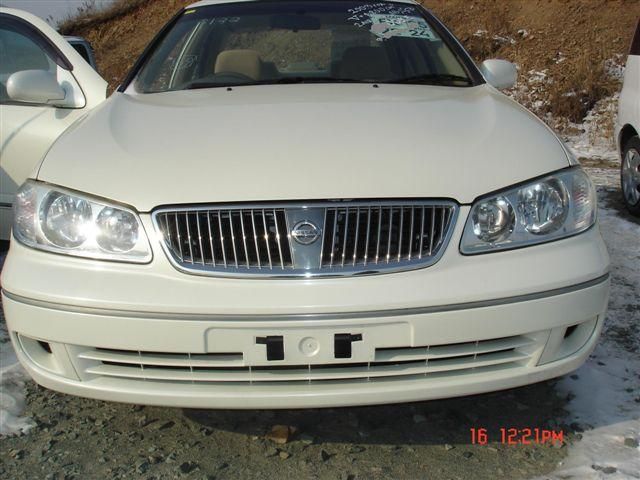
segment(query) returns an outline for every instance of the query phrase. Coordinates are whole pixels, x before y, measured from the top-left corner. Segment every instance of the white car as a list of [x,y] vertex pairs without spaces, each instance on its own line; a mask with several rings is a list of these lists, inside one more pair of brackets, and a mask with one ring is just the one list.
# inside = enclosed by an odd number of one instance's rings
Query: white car
[[[107,83],[90,67],[70,44],[44,21],[26,12],[0,7],[0,240],[9,240],[12,221],[12,206],[17,189],[27,178],[37,175],[34,171],[55,140],[74,122],[106,98]],[[15,90],[13,96],[8,95],[9,80],[13,75],[13,87],[18,86],[15,82],[26,71],[32,72],[22,86],[34,87],[33,93],[39,93],[28,98],[21,97],[21,92]]]
[[621,181],[624,201],[629,211],[633,214],[640,216],[640,136],[638,132],[640,132],[640,20],[637,25],[635,34],[626,64],[623,88],[619,100],[619,109],[616,126],[616,137],[621,157]]
[[[433,15],[412,1],[221,1],[204,1],[185,8],[150,45],[115,94],[63,134],[18,193],[12,242],[2,275],[3,303],[10,335],[22,364],[40,385],[71,394],[123,402],[205,408],[284,408],[374,404],[442,398],[515,387],[566,374],[581,365],[595,346],[603,324],[609,289],[609,259],[596,222],[596,198],[592,183],[559,139],[535,116],[496,90],[514,85],[515,67],[494,59],[477,68],[462,47]],[[11,76],[9,93],[39,97],[52,86],[36,83],[39,73],[22,72]]]
[[75,36],[64,36],[63,38],[71,45],[94,70],[97,70],[97,65],[93,49],[90,43],[85,39],[81,37]]

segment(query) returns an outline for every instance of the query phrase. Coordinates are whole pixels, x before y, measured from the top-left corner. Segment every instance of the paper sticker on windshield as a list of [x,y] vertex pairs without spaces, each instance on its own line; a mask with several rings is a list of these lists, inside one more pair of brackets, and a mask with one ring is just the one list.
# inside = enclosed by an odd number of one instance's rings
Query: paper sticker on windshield
[[371,21],[371,32],[378,37],[378,40],[385,40],[394,37],[403,37],[425,39],[436,42],[437,38],[426,21],[422,18],[413,16],[386,14],[369,14]]
[[379,2],[377,3],[365,4],[348,10],[349,15],[348,20],[353,23],[356,27],[362,28],[372,24],[371,15],[377,14],[380,15],[410,15],[416,11],[415,7],[410,5],[400,5],[395,3],[383,2]]

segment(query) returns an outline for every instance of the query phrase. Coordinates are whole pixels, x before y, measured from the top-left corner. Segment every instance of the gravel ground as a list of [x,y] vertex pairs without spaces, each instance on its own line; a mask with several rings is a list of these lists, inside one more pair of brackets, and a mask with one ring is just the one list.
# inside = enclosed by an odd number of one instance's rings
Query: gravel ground
[[[506,479],[530,478],[551,472],[566,455],[566,445],[510,446],[499,444],[500,427],[536,427],[563,431],[566,443],[580,439],[583,425],[564,423],[566,399],[562,397],[553,380],[514,390],[463,398],[390,406],[318,410],[260,411],[187,410],[110,403],[73,397],[49,391],[29,381],[26,388],[27,414],[37,424],[27,435],[3,438],[0,445],[0,478],[31,479],[192,478],[196,479],[261,478],[367,479],[371,478]],[[283,445],[272,440],[269,433],[275,425],[287,425],[290,439]],[[472,445],[470,428],[486,428],[490,435],[488,445]],[[611,192],[600,190],[600,198],[619,210]]]
[[[501,426],[563,428],[566,432],[572,427],[558,425],[556,418],[562,418],[562,401],[556,395],[552,383],[548,382],[516,390],[467,398],[393,406],[341,409],[284,411],[210,411],[134,406],[83,399],[56,393],[30,383],[27,387],[27,413],[38,425],[27,435],[3,439],[0,454],[2,458],[1,478],[24,479],[44,478],[51,479],[169,478],[182,477],[204,479],[221,478],[317,478],[326,479],[415,478],[465,479],[526,478],[553,470],[567,449],[548,446],[510,447],[495,443]],[[264,437],[276,424],[294,426],[299,430],[287,444],[278,444]],[[494,434],[492,442],[485,446],[470,445],[470,427],[485,427]]]

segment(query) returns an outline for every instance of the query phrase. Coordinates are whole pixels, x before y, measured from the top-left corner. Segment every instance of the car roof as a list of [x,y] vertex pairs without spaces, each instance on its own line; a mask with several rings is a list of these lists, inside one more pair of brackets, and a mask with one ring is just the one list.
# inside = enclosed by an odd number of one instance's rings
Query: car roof
[[[202,0],[188,6],[187,8],[193,8],[211,5],[230,3],[249,2],[256,2],[260,0]],[[383,2],[396,3],[416,4],[417,2],[414,0],[382,0]]]

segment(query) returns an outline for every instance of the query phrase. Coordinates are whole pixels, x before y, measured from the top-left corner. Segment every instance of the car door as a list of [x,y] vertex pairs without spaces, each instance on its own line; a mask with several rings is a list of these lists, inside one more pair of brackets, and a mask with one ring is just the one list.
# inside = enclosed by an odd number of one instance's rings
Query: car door
[[[55,140],[73,123],[90,110],[105,100],[107,84],[69,43],[44,21],[26,12],[14,9],[0,8],[0,241],[9,239],[12,220],[12,204],[17,189],[27,178],[33,175],[41,160]],[[43,97],[46,92],[35,80],[50,80],[60,93],[55,98]],[[30,88],[40,95],[31,95]]]

